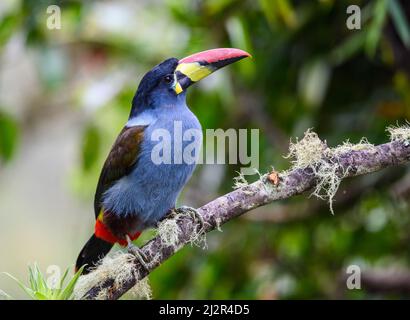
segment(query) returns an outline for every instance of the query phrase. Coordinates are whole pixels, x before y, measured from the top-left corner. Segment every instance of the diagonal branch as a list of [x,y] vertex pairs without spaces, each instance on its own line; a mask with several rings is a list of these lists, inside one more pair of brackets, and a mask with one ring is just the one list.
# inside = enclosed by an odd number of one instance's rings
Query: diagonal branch
[[[279,174],[279,180],[277,184],[272,183],[268,175],[264,175],[256,182],[246,185],[216,199],[197,209],[198,213],[202,215],[205,222],[205,232],[209,232],[230,220],[235,218],[246,212],[274,201],[289,198],[295,195],[301,194],[315,186],[320,182],[316,174],[323,164],[337,164],[337,174],[339,179],[367,174],[388,167],[396,166],[410,161],[410,143],[404,139],[397,139],[387,143],[367,148],[350,148],[337,153],[323,153],[321,161],[303,168],[296,168]],[[132,261],[133,272],[126,280],[119,283],[109,276],[91,288],[83,298],[88,299],[97,299],[101,291],[105,290],[104,299],[118,299],[135,285],[140,280],[144,278],[151,272],[184,246],[191,241],[192,235],[195,231],[195,227],[189,217],[182,216],[177,222],[179,228],[178,239],[172,246],[164,245],[159,235],[145,244],[142,249],[150,262],[149,270],[144,269],[138,261]]]

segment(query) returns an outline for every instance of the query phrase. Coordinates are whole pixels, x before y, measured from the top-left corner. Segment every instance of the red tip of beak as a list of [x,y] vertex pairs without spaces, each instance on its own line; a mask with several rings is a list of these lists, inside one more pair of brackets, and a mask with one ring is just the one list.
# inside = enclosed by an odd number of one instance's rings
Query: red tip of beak
[[251,57],[251,55],[243,50],[232,48],[218,48],[204,51],[191,55],[180,60],[179,63],[189,63],[203,61],[209,63],[211,63],[229,59],[239,59],[247,57]]

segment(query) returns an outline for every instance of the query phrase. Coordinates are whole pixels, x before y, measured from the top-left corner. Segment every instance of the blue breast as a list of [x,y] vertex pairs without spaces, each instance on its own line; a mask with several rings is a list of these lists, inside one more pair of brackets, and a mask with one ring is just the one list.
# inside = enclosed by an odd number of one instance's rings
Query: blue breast
[[[157,119],[145,129],[143,141],[137,162],[131,173],[120,180],[103,195],[103,207],[120,216],[137,215],[141,222],[141,229],[154,225],[175,205],[178,195],[194,171],[202,142],[201,126],[195,115],[185,105],[167,108],[157,115]],[[180,133],[186,140],[180,141]],[[162,159],[165,163],[160,163]],[[157,152],[161,150],[165,152]]]

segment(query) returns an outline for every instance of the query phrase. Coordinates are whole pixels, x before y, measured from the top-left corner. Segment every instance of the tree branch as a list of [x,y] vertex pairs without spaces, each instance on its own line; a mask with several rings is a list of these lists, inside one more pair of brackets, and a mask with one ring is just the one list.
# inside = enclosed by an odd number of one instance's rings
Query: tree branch
[[[410,145],[408,141],[400,139],[369,148],[352,148],[342,152],[323,156],[322,161],[304,168],[297,168],[279,174],[279,181],[276,186],[268,179],[268,175],[263,176],[256,182],[246,185],[216,199],[197,209],[198,213],[202,215],[205,222],[205,232],[209,232],[230,220],[235,218],[250,210],[274,201],[288,198],[302,193],[312,188],[318,182],[318,178],[315,174],[319,166],[323,165],[323,161],[329,164],[337,164],[338,168],[337,173],[340,179],[350,177],[367,174],[387,167],[396,166],[410,161]],[[135,285],[138,281],[142,279],[190,241],[195,227],[189,217],[183,216],[176,221],[180,229],[178,239],[173,246],[165,246],[159,235],[145,244],[142,249],[150,262],[149,270],[145,270],[136,259],[133,263],[133,274],[119,285],[113,278],[109,277],[90,289],[84,297],[86,299],[96,299],[101,291],[105,289],[104,299],[118,299]]]
[[[361,288],[371,293],[380,294],[391,294],[410,295],[410,270],[401,267],[393,266],[394,267],[367,269],[361,270],[360,282]],[[339,291],[338,294],[337,299],[342,299],[347,291],[346,286],[346,282],[349,275],[347,275],[345,270],[342,270],[340,277]]]
[[409,270],[391,268],[393,269],[384,269],[364,270],[361,275],[361,283],[364,289],[370,292],[376,293],[410,295],[410,274]]
[[[309,219],[329,210],[327,203],[319,199],[311,197],[302,202],[287,204],[283,204],[275,203],[275,205],[265,206],[256,209],[242,216],[246,220],[258,223],[264,223],[283,224],[297,222]],[[404,168],[395,167],[394,170],[385,171],[375,175],[370,179],[358,179],[345,185],[335,197],[335,211],[342,213],[348,212],[348,209],[355,205],[368,190],[372,190],[388,186],[388,190],[392,190],[391,193],[392,197],[404,197],[404,195],[396,193],[396,185],[401,184],[403,180],[410,180],[410,173],[407,178]]]

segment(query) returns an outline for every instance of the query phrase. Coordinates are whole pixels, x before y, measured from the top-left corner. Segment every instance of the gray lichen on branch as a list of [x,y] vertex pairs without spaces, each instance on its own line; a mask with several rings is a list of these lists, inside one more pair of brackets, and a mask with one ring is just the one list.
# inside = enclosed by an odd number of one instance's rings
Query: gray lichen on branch
[[[205,225],[204,232],[208,232],[250,210],[277,200],[285,199],[300,194],[314,188],[313,194],[328,200],[330,205],[342,179],[370,173],[391,166],[396,166],[410,161],[410,126],[388,128],[391,138],[391,142],[375,146],[362,139],[357,145],[346,142],[335,148],[330,148],[313,132],[308,130],[302,140],[290,144],[290,155],[292,159],[292,167],[288,170],[278,174],[278,183],[272,183],[269,178],[269,174],[262,175],[260,179],[250,184],[244,184],[231,192],[216,199],[197,209],[198,213],[202,215]],[[126,277],[122,276],[117,267],[113,266],[113,271],[108,271],[104,268],[102,274],[99,268],[87,276],[89,286],[84,286],[76,289],[76,296],[85,299],[118,299],[129,290],[137,285],[152,271],[185,245],[192,241],[192,236],[196,231],[196,227],[192,222],[192,218],[184,215],[172,221],[173,232],[166,236],[159,234],[141,248],[150,261],[149,270],[144,269],[136,259],[127,260],[126,271]]]
[[348,141],[334,148],[329,148],[326,142],[322,141],[315,132],[308,129],[305,133],[302,139],[290,144],[289,153],[285,158],[291,158],[292,165],[291,169],[311,168],[315,177],[316,181],[312,194],[320,199],[328,201],[331,213],[334,214],[333,205],[334,198],[342,180],[347,174],[350,168],[343,167],[339,160],[339,156],[350,151],[366,150],[370,152],[374,151],[374,145],[370,144],[365,137],[357,144],[353,144]]
[[[74,299],[80,299],[93,287],[97,286],[108,278],[112,278],[114,287],[121,287],[131,279],[139,277],[137,268],[136,270],[134,266],[135,257],[128,253],[117,252],[114,255],[105,257],[96,268],[94,271],[86,275],[81,276],[75,287],[74,294]],[[133,295],[139,298],[146,299],[151,299],[152,294],[147,277],[137,282],[130,290]],[[109,298],[109,293],[108,288],[101,288],[95,298],[97,300],[103,300]]]
[[390,136],[391,141],[404,141],[402,142],[409,141],[410,139],[410,124],[408,123],[404,124],[406,125],[398,126],[391,126],[386,129],[388,132]]

